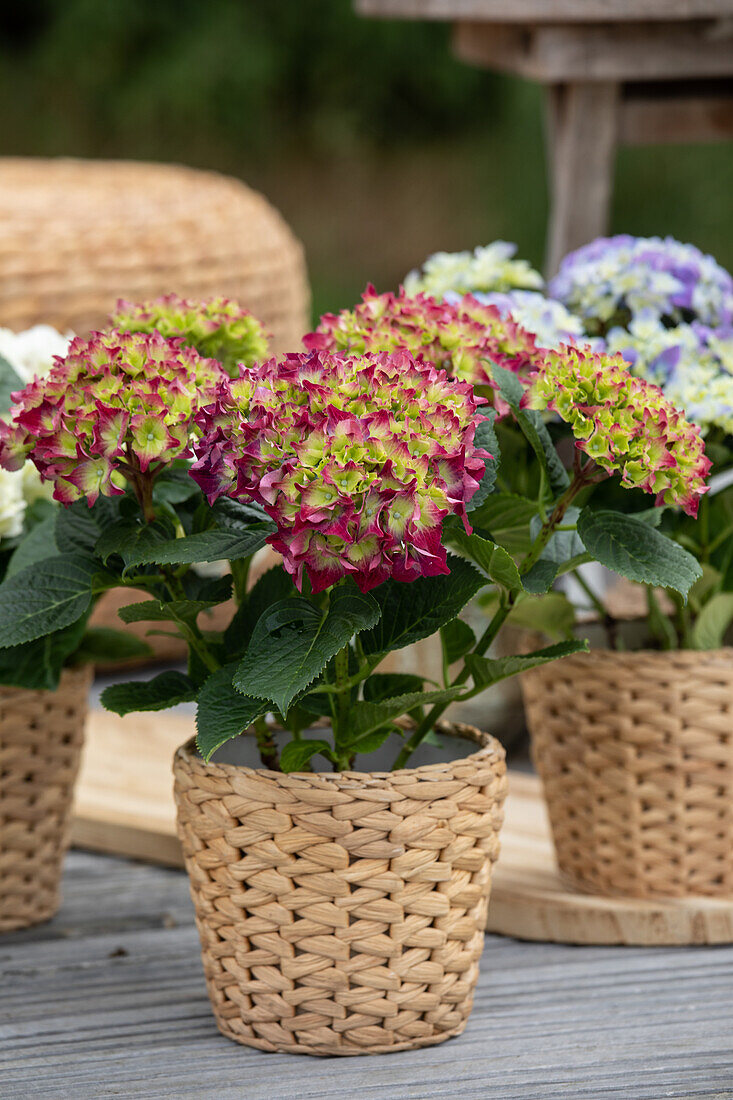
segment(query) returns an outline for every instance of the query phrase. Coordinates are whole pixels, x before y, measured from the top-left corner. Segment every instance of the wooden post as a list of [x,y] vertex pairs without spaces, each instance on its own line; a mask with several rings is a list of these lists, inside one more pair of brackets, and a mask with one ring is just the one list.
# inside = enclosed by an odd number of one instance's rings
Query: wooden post
[[619,96],[619,83],[598,81],[547,85],[548,169],[550,205],[546,261],[546,274],[554,274],[563,256],[569,251],[607,231],[613,182]]

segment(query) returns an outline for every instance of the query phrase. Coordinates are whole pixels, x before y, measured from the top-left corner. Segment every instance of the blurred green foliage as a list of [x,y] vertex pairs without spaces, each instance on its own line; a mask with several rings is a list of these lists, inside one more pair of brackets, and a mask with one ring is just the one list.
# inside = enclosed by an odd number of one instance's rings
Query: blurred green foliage
[[[363,20],[353,14],[349,0],[28,0],[0,9],[0,95],[5,106],[0,153],[126,157],[180,162],[233,173],[267,193],[306,244],[317,311],[349,304],[369,279],[385,290],[435,248],[466,248],[500,236],[519,242],[521,253],[541,265],[546,215],[541,93],[535,86],[467,67],[451,57],[449,31],[444,25]],[[733,150],[722,145],[622,150],[618,162],[612,229],[648,234],[671,233],[711,251],[727,266],[733,266]]]

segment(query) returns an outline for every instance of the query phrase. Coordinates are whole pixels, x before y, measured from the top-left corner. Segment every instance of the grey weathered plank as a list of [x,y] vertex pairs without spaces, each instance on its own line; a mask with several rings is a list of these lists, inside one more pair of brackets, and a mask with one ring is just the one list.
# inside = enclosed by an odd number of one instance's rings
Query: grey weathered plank
[[287,1096],[313,1100],[445,1100],[568,1100],[598,1098],[657,1100],[661,1097],[733,1098],[733,1063],[730,1040],[733,1017],[733,947],[685,949],[577,948],[488,937],[474,1012],[465,1035],[436,1048],[376,1058],[318,1059],[266,1054],[235,1045],[216,1033],[204,987],[186,879],[183,873],[73,852],[67,864],[65,903],[57,919],[46,926],[0,938],[0,1095],[6,1100],[119,1097],[152,1100],[284,1100]]

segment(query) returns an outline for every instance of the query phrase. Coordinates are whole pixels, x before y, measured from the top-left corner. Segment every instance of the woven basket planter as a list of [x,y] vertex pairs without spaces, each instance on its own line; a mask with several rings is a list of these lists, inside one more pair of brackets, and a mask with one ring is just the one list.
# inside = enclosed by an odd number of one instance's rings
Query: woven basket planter
[[177,166],[133,162],[29,158],[1,158],[0,173],[0,324],[19,330],[41,321],[82,334],[102,326],[119,296],[139,300],[171,292],[195,298],[222,294],[237,300],[271,331],[273,355],[297,349],[309,323],[309,293],[302,248],[278,212],[261,196],[236,179]]
[[462,1032],[469,1016],[476,981],[506,786],[504,751],[497,741],[465,726],[459,731],[483,744],[479,751],[453,762],[383,773],[282,773],[201,761],[192,741],[177,751],[174,764],[178,825],[195,906],[209,996],[219,1030],[232,1040],[264,1050],[324,1055],[353,1055],[390,1052],[436,1044]]
[[50,919],[57,911],[63,858],[69,842],[73,793],[82,749],[91,669],[64,670],[58,690],[53,692],[0,687],[0,933],[22,928]]
[[535,762],[543,782],[560,871],[575,888],[592,893],[647,898],[669,898],[696,895],[733,897],[733,648],[714,651],[642,652],[595,651],[570,657],[524,675],[523,686]]

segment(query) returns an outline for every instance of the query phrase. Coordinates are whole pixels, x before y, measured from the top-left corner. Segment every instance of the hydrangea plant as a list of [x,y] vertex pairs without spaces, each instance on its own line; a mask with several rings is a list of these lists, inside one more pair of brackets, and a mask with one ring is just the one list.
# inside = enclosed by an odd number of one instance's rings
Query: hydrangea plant
[[405,278],[405,291],[411,295],[426,293],[441,299],[450,291],[460,294],[483,292],[506,292],[515,289],[540,289],[543,285],[543,278],[526,260],[515,258],[517,246],[509,242],[498,240],[486,246],[480,246],[473,250],[452,253],[438,252],[430,256],[423,264],[421,269],[411,271]]
[[218,360],[230,374],[236,375],[239,363],[249,365],[266,356],[269,344],[268,337],[262,325],[255,317],[236,302],[220,296],[202,301],[195,301],[171,294],[141,303],[119,300],[115,310],[109,319],[110,325],[122,332],[158,333],[167,338],[180,338],[204,357]]
[[[387,332],[395,347],[373,347],[370,331],[348,334],[347,348],[326,346],[343,330],[327,318],[309,352],[240,368],[236,378],[160,334],[127,336],[112,331],[75,344],[47,383],[20,393],[5,429],[1,461],[13,464],[22,451],[67,499],[44,546],[20,544],[18,567],[0,586],[0,638],[19,655],[62,630],[82,630],[91,604],[107,587],[129,587],[132,600],[120,617],[176,630],[189,644],[188,669],[105,689],[102,703],[121,714],[196,700],[199,749],[207,758],[231,737],[253,732],[265,767],[291,771],[323,766],[349,770],[385,741],[394,744],[395,766],[402,768],[451,703],[472,697],[503,678],[586,647],[572,639],[527,654],[493,657],[486,654],[505,620],[580,562],[597,559],[627,576],[672,588],[684,596],[701,572],[693,557],[658,531],[649,515],[595,507],[594,490],[626,471],[625,458],[590,454],[585,423],[578,432],[577,459],[567,471],[539,410],[555,360],[537,359],[525,374],[492,361],[480,364],[536,459],[539,490],[533,498],[499,489],[502,457],[494,427],[497,411],[462,379],[445,371],[457,344],[443,344],[433,301],[369,297],[365,305],[399,313]],[[565,363],[559,385],[580,402],[588,396],[578,373],[593,379],[598,398],[621,420],[634,454],[655,454],[664,483],[640,487],[691,501],[702,493],[701,463],[684,465],[678,439],[696,440],[695,431],[659,404],[657,391],[640,382],[631,400],[622,399],[612,367],[590,355],[582,370]],[[440,631],[444,666],[442,683],[430,682],[419,668],[409,675],[380,671],[385,656]],[[72,478],[66,432],[79,443],[78,462],[103,459],[114,465],[108,478]],[[459,615],[478,592],[491,593],[496,605],[480,638]],[[155,442],[136,432],[133,416],[145,415],[153,394],[166,438]],[[281,551],[283,561],[249,584],[251,556],[267,544]],[[204,613],[234,596],[235,609],[225,631],[207,630]],[[197,574],[194,562],[227,559],[231,572],[214,580]],[[408,341],[422,331],[419,354],[395,339],[406,314]],[[68,504],[68,484],[82,495]],[[627,453],[618,435],[614,455]],[[195,451],[193,468],[180,456]],[[451,311],[450,324],[468,324]],[[134,602],[136,590],[154,598]],[[74,377],[62,396],[59,382]],[[275,735],[272,717],[286,734]]]
[[[494,363],[526,378],[542,359],[533,335],[491,305],[483,305],[469,294],[451,302],[442,302],[422,292],[412,297],[402,289],[396,294],[390,292],[379,294],[369,285],[358,305],[337,315],[325,314],[316,331],[303,337],[306,348],[355,354],[389,352],[402,348],[445,370],[452,378],[470,383],[481,394],[493,402],[498,389],[492,369]],[[507,410],[498,397],[500,412]]]
[[[668,402],[684,412],[706,437],[706,451],[713,464],[710,494],[700,500],[700,523],[691,523],[680,510],[668,509],[661,522],[669,535],[694,553],[705,572],[686,605],[678,598],[665,604],[652,589],[646,592],[648,641],[669,648],[677,646],[711,648],[721,645],[733,619],[733,339],[733,277],[710,256],[689,245],[670,239],[622,237],[601,238],[567,256],[548,290],[582,318],[585,335],[600,334],[596,342],[610,353],[619,353],[635,377],[658,384]],[[585,584],[588,596],[610,626],[613,638],[619,634],[603,600]]]
[[557,274],[548,285],[548,295],[559,300],[584,320],[588,335],[602,335],[615,326],[625,326],[642,312],[654,314],[667,326],[695,321],[711,326],[729,325],[733,320],[733,277],[713,259],[690,244],[684,244],[671,238],[639,238],[628,235],[618,235],[610,238],[599,238],[568,255],[562,262]]

